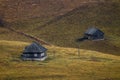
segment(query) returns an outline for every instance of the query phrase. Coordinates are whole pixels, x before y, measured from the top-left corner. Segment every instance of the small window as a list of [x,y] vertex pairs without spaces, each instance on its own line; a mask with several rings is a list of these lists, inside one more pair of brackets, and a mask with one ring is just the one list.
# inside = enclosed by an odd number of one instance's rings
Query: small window
[[34,54],[34,57],[37,57],[37,54]]
[[44,53],[41,53],[41,56],[44,56]]
[[25,57],[29,56],[29,54],[24,54]]

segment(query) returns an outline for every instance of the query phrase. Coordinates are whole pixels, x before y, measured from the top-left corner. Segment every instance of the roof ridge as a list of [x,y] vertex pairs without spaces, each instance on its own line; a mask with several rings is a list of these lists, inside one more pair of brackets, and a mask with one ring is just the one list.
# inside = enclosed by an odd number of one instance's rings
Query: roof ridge
[[24,52],[43,52],[47,50],[47,49],[39,44],[40,43],[33,42],[33,43],[25,48]]

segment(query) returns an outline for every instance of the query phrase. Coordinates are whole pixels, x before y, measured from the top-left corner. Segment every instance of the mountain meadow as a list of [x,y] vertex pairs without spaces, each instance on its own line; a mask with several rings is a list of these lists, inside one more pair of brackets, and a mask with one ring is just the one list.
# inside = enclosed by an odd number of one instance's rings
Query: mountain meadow
[[[0,56],[0,80],[120,80],[120,23],[120,0],[0,0]],[[34,41],[38,41],[42,45],[48,49],[47,53],[48,57],[45,61],[25,61],[21,60],[21,55],[25,47],[29,45]],[[87,29],[93,27],[98,28],[105,33],[104,40],[100,41],[96,41],[88,40],[81,42],[76,42],[76,39],[83,37],[84,33]],[[80,46],[80,54],[78,54],[78,49]],[[51,45],[43,44],[47,43]]]

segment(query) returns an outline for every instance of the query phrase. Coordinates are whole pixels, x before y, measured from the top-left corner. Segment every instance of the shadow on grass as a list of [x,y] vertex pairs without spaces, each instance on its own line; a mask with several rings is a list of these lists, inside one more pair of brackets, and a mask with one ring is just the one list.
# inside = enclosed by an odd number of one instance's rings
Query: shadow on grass
[[[91,50],[101,52],[106,54],[117,55],[115,56],[120,56],[119,52],[120,54],[120,47],[116,47],[116,46],[108,42],[110,41],[106,40],[104,41],[85,41],[87,42],[82,44],[84,45],[88,44],[88,46],[84,46],[84,47],[81,46],[82,49]],[[90,47],[88,47],[89,45]],[[91,46],[92,46],[93,47],[91,47]]]

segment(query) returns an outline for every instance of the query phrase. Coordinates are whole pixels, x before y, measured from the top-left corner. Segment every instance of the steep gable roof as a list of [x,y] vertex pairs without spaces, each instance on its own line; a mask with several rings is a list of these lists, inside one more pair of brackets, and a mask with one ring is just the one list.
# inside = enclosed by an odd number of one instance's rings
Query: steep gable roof
[[48,50],[39,44],[35,42],[33,42],[33,43],[25,48],[24,52],[46,52],[44,51]]
[[100,30],[96,28],[88,28],[90,29],[86,30],[85,34],[94,35],[98,33],[101,35],[105,34]]

